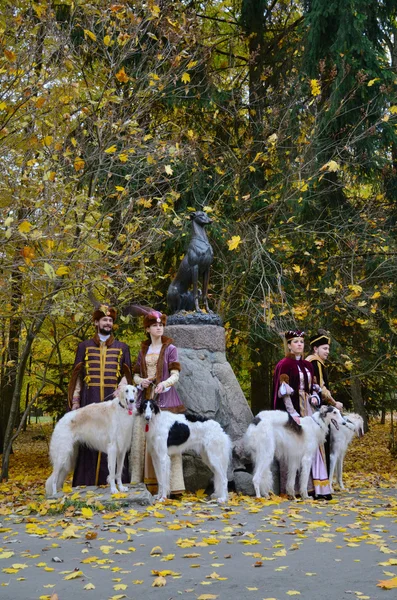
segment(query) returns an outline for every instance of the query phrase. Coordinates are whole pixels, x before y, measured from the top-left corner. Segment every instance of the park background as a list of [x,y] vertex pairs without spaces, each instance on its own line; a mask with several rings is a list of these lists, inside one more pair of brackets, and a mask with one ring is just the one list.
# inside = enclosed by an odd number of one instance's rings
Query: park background
[[[191,211],[204,209],[214,221],[207,231],[216,254],[210,278],[210,306],[223,318],[227,339],[227,354],[254,413],[269,406],[272,370],[282,355],[280,332],[296,326],[311,333],[321,326],[332,333],[330,380],[334,397],[358,412],[369,416],[388,412],[385,452],[395,451],[397,440],[390,414],[395,409],[397,305],[396,275],[397,117],[396,80],[397,48],[396,1],[290,0],[127,1],[0,1],[0,174],[1,279],[0,362],[0,446],[4,448],[2,478],[7,478],[13,436],[32,410],[58,416],[65,410],[66,391],[77,342],[92,335],[92,298],[112,302],[120,311],[134,301],[166,311],[166,291],[187,246]],[[140,322],[120,314],[116,336],[129,344],[134,358],[142,335]]]

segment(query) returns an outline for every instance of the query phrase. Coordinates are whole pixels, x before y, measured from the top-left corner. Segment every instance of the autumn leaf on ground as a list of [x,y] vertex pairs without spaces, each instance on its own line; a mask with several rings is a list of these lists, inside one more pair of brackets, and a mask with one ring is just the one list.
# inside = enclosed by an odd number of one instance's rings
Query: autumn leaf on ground
[[150,553],[151,556],[161,555],[163,552],[162,548],[160,546],[157,546],[153,547]]
[[207,579],[219,580],[220,581],[227,580],[227,577],[222,577],[218,574],[215,572],[214,572],[209,575],[206,576]]
[[152,586],[153,587],[162,587],[166,585],[166,579],[165,577],[159,576],[153,581]]
[[397,577],[394,577],[394,578],[387,580],[380,580],[377,586],[382,588],[383,589],[397,589]]
[[64,577],[64,580],[70,580],[78,578],[84,575],[84,573],[80,570],[76,571],[75,571]]

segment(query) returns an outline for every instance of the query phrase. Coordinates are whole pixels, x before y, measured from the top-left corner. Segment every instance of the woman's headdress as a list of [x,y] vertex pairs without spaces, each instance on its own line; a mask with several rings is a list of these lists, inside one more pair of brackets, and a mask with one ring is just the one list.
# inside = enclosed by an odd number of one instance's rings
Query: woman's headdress
[[138,305],[133,304],[128,306],[123,312],[126,314],[130,314],[134,316],[143,316],[144,318],[143,324],[145,329],[156,323],[162,323],[165,327],[167,318],[165,314],[155,310],[149,307],[145,307]]
[[288,341],[286,342],[290,341],[295,338],[304,338],[305,336],[305,332],[298,329],[294,330],[290,330],[284,333],[285,337],[285,339]]

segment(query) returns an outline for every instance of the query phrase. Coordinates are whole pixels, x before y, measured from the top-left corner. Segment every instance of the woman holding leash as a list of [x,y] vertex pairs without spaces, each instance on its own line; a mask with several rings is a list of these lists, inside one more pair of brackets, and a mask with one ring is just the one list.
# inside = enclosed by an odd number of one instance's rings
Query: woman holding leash
[[[153,310],[135,306],[133,312],[144,314],[144,327],[148,338],[142,342],[137,361],[133,370],[134,374],[134,382],[140,389],[138,401],[138,407],[143,400],[156,398],[160,408],[174,413],[183,413],[185,409],[174,387],[179,379],[180,366],[177,350],[171,339],[163,335],[166,322],[166,315]],[[150,456],[145,448],[145,432],[142,418],[136,418],[134,424],[130,459],[132,467],[131,476],[131,483],[144,482],[151,493],[157,493],[157,482]],[[179,454],[171,458],[171,494],[179,494],[185,490],[183,477],[182,458]]]
[[[312,364],[315,378],[321,389],[320,393],[321,403],[334,406],[341,411],[343,410],[343,404],[337,401],[333,398],[329,388],[328,372],[325,363],[329,356],[331,339],[327,331],[323,329],[319,329],[316,334],[310,338],[310,342],[311,354],[305,359]],[[324,446],[326,457],[328,471],[330,464],[330,444],[329,433]]]
[[[317,392],[321,390],[314,382],[314,373],[312,363],[303,359],[305,332],[298,330],[290,330],[285,333],[284,337],[285,357],[276,365],[273,382],[273,409],[286,411],[299,423],[301,417],[310,416],[321,403]],[[313,461],[311,475],[308,492],[320,499],[332,500],[325,461],[324,448],[319,448]],[[282,493],[285,489],[286,473],[285,465],[280,464],[280,486]]]
[[329,389],[329,383],[327,369],[324,362],[328,359],[328,357],[330,350],[331,339],[327,331],[323,329],[319,329],[317,333],[310,338],[310,343],[311,353],[305,360],[311,362],[316,380],[321,389],[321,398],[322,404],[329,404],[341,411],[343,410],[343,405],[341,402],[335,401]]

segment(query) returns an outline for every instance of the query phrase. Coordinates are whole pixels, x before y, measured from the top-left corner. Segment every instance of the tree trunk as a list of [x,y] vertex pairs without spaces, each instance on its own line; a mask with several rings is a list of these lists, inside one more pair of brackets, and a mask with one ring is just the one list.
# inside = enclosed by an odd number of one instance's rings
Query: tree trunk
[[383,405],[381,409],[381,419],[380,423],[383,425],[385,424],[386,420],[386,407]]
[[360,379],[357,375],[353,375],[351,379],[350,383],[353,406],[354,411],[360,415],[361,415],[364,421],[364,431],[367,432],[368,430],[368,418],[365,409],[362,396],[361,383]]
[[[21,321],[20,317],[11,317],[10,320],[8,336],[8,350],[5,361],[4,376],[2,380],[0,406],[0,455],[4,450],[6,428],[9,418],[15,386],[19,353],[19,342],[21,330]],[[11,300],[12,310],[15,315],[21,303],[22,295],[22,273],[16,267],[12,274]]]
[[[264,126],[263,119],[265,100],[265,92],[264,83],[262,78],[264,65],[264,12],[267,4],[265,0],[244,0],[242,4],[242,23],[247,39],[249,54],[249,117],[251,132],[253,143],[251,149],[252,159],[259,152],[263,151],[264,141]],[[258,188],[262,187],[264,183],[263,169],[259,169],[250,176]]]
[[255,341],[253,345],[256,345],[259,350],[252,350],[251,355],[252,362],[256,364],[260,362],[260,365],[254,367],[251,372],[251,409],[254,415],[263,410],[270,410],[272,402],[273,373],[275,358],[273,348],[267,341],[261,339]]
[[32,323],[26,337],[23,348],[20,355],[19,361],[16,366],[16,375],[9,416],[4,438],[4,447],[2,461],[2,467],[0,481],[7,480],[9,471],[9,460],[11,452],[13,439],[13,432],[19,410],[21,391],[24,377],[28,360],[30,355],[33,342],[40,330],[55,300],[56,294],[62,286],[62,278],[55,283],[53,291],[42,310],[37,316],[35,322]]

